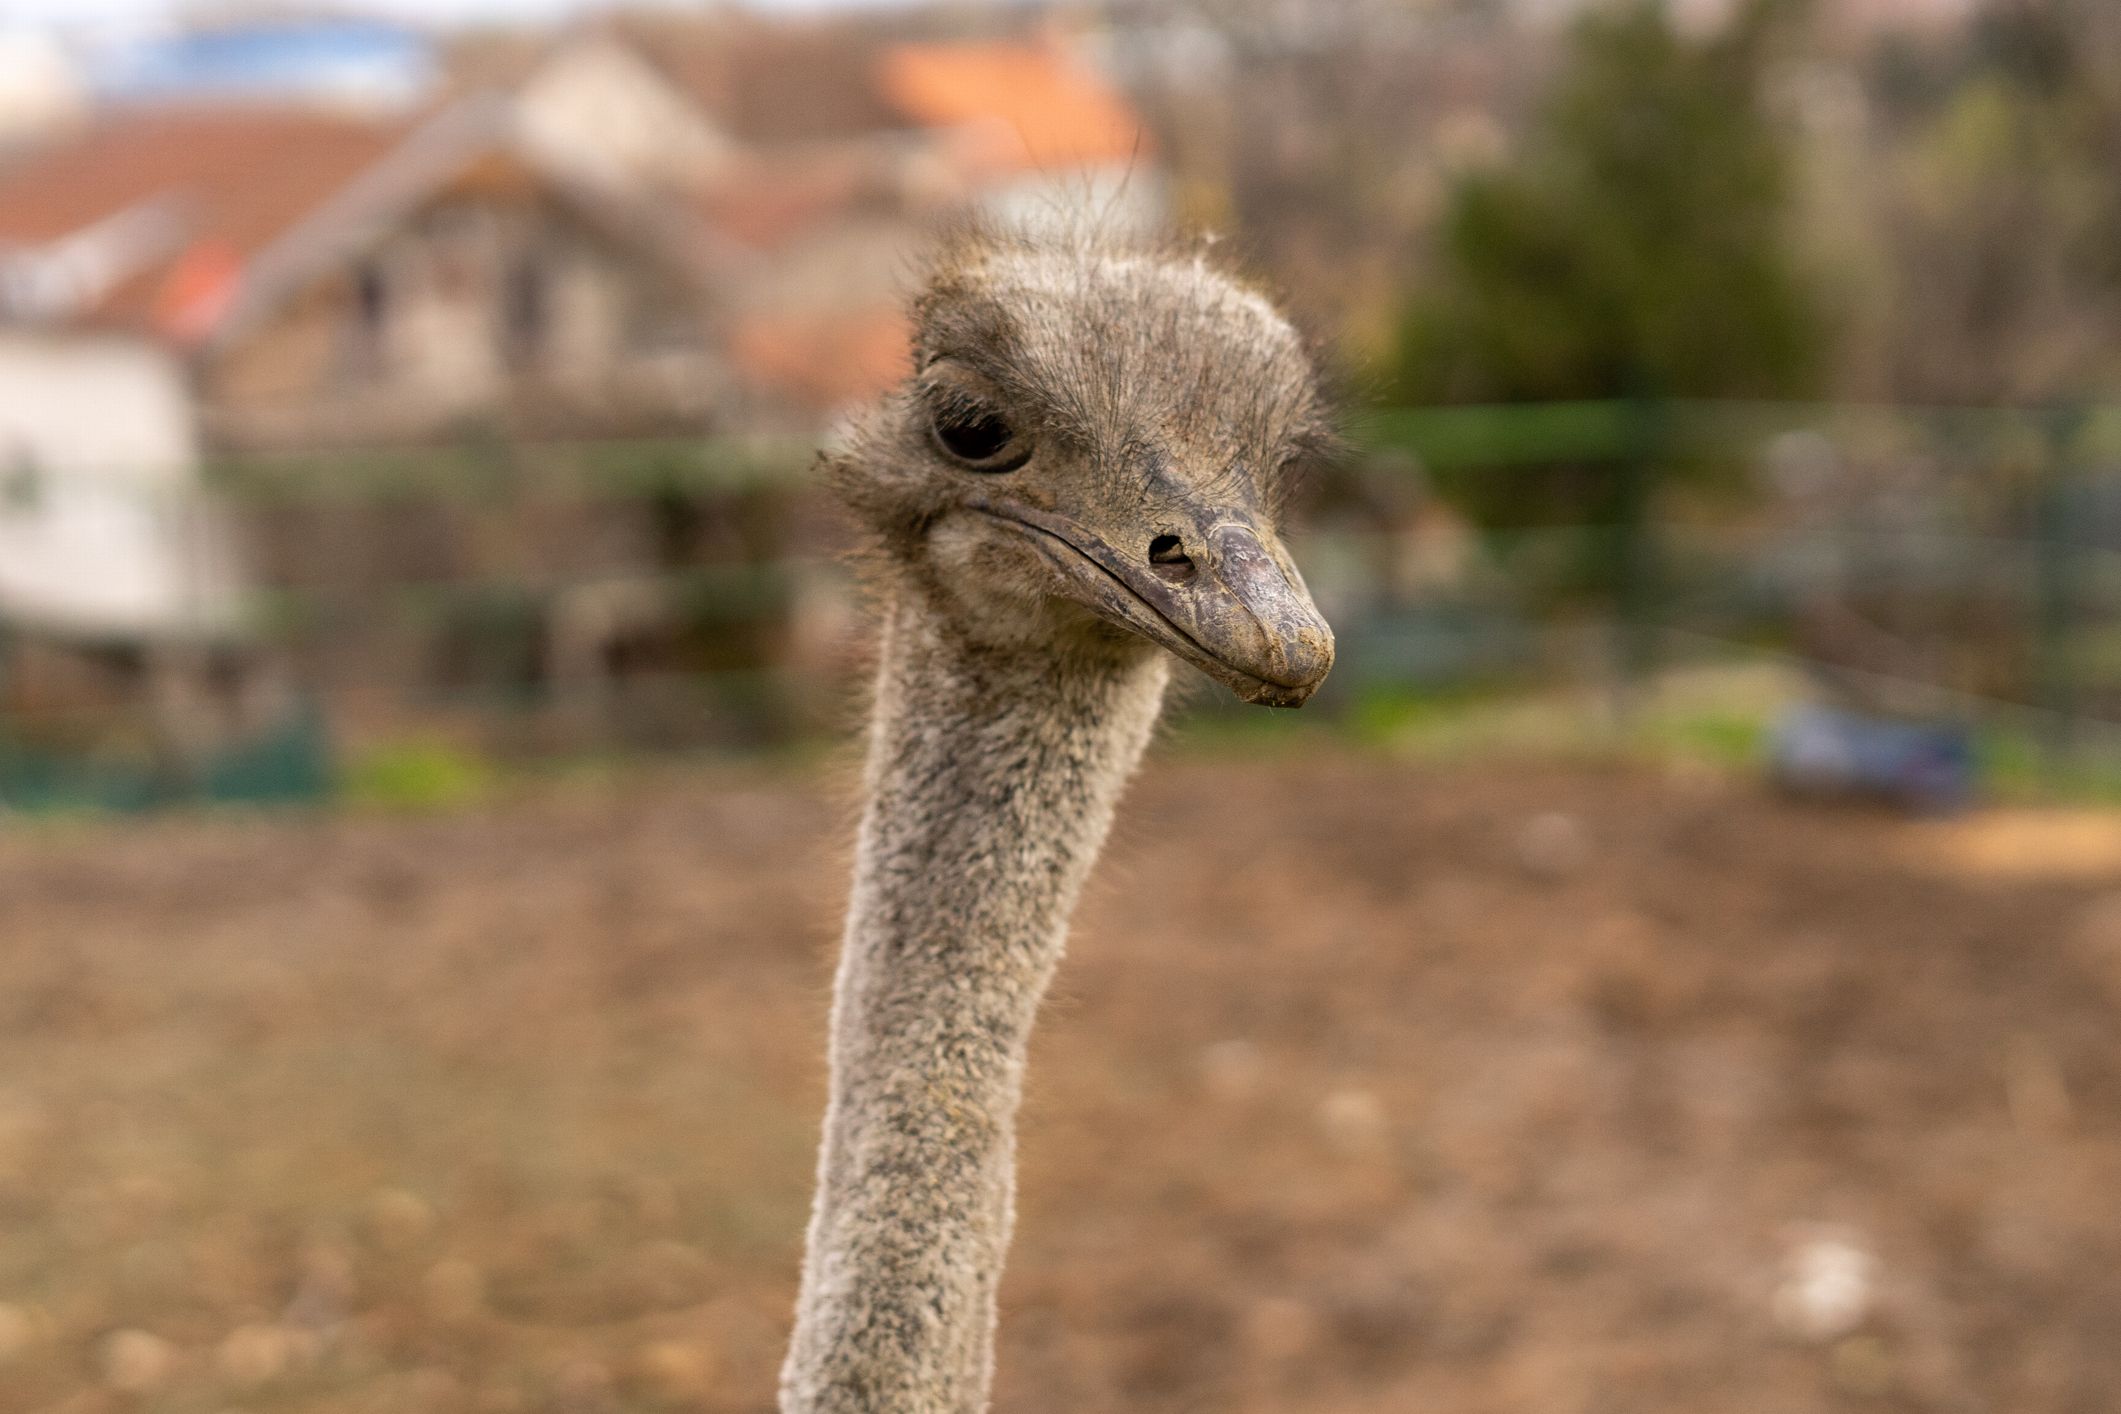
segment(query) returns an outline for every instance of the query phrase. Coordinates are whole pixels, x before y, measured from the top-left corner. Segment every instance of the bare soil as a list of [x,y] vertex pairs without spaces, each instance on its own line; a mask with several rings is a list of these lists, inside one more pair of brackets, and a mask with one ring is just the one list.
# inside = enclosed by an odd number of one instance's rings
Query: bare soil
[[[1739,782],[1614,769],[1411,766],[1351,757],[1160,762],[1140,782],[1088,901],[1038,1045],[1025,1121],[1019,1236],[1005,1290],[997,1408],[1007,1414],[1121,1411],[1779,1414],[1783,1411],[2114,1411],[2121,1400],[2121,851],[2082,841],[2121,827],[2073,823],[2064,867],[2044,870],[2039,822],[1934,825],[1780,803]],[[450,817],[213,817],[0,834],[0,1411],[766,1412],[788,1319],[822,1083],[820,1047],[852,805],[823,777],[695,772],[541,789]]]

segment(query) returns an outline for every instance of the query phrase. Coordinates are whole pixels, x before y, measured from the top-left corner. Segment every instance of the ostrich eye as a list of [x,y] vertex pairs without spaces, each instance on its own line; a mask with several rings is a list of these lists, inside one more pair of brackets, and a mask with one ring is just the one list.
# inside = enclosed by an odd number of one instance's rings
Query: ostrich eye
[[1030,456],[1029,440],[1019,435],[1006,418],[990,405],[961,398],[948,398],[935,408],[932,424],[933,438],[945,453],[972,470],[991,473],[1017,470]]
[[997,414],[982,411],[963,421],[937,421],[937,434],[947,450],[957,457],[969,461],[983,461],[1001,452],[1013,438],[1012,430]]

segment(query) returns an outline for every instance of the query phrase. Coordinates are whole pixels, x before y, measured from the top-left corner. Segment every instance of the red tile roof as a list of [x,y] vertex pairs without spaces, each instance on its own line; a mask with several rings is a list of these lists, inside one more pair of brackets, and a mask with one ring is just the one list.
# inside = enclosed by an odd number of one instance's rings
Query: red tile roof
[[988,123],[1008,141],[1006,155],[1015,165],[1058,166],[1127,158],[1145,150],[1142,121],[1122,94],[1058,43],[1011,41],[904,42],[888,39],[878,26],[861,18],[804,22],[725,21],[713,25],[640,23],[618,31],[733,137],[744,143],[769,148],[842,141],[923,128],[961,129]]
[[0,246],[37,246],[66,236],[114,215],[156,200],[173,200],[184,238],[177,251],[111,290],[92,315],[116,321],[196,318],[210,273],[224,278],[315,210],[405,139],[403,124],[371,122],[310,111],[247,107],[230,109],[190,108],[120,113],[67,142],[37,152],[0,171]]
[[923,161],[909,161],[909,148],[877,146],[855,138],[771,148],[725,173],[699,200],[697,211],[708,226],[753,249],[769,250],[864,210],[920,207],[956,199],[981,183],[1031,170],[1131,161],[1150,150],[1136,113],[1118,93],[1055,47],[1018,42],[898,44],[875,51],[863,71],[888,98],[902,129],[930,133]]

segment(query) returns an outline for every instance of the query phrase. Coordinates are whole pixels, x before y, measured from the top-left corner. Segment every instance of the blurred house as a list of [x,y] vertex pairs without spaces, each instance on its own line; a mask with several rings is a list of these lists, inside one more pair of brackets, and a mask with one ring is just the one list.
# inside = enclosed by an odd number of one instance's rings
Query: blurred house
[[735,153],[736,142],[637,46],[614,34],[593,31],[564,38],[527,56],[512,56],[472,67],[459,81],[507,92],[517,108],[521,131],[548,159],[572,169],[597,173],[608,179],[666,193],[693,192],[724,175]]
[[[708,321],[712,240],[687,212],[555,167],[519,137],[505,103],[467,100],[423,118],[385,119],[262,105],[120,109],[0,170],[0,633],[8,642],[0,699],[11,722],[145,712],[160,757],[192,764],[258,726],[256,686],[278,672],[238,619],[241,559],[198,475],[201,459],[482,440],[705,432],[726,400],[726,380]],[[309,516],[293,532],[247,535],[244,551],[274,585],[299,587],[302,556],[328,528]],[[368,573],[385,583],[406,561],[399,546],[378,541]],[[269,709],[283,728],[290,719],[284,695]]]
[[[190,381],[180,350],[147,327],[116,318],[116,295],[144,266],[167,257],[180,237],[177,212],[165,199],[101,203],[58,222],[36,239],[0,245],[0,618],[18,630],[90,640],[178,639],[219,634],[229,626],[226,574],[200,541],[184,500],[196,487],[200,452]],[[16,187],[17,196],[0,200],[0,218],[19,232],[38,221],[36,193]],[[110,181],[112,173],[98,169],[77,174],[84,182]]]
[[700,207],[710,224],[767,255],[762,274],[730,313],[731,350],[752,385],[799,407],[831,412],[866,400],[904,373],[902,298],[925,243],[943,219],[962,211],[1029,224],[1093,220],[1122,231],[1157,230],[1168,217],[1166,184],[1140,119],[1117,90],[1057,41],[891,42],[845,53],[821,40],[790,69],[796,90],[833,93],[824,111],[785,109],[782,86],[760,83],[766,71],[749,67],[694,78],[695,92],[745,138],[747,157],[701,194]]
[[944,217],[970,210],[1017,222],[1091,217],[1119,229],[1153,229],[1167,218],[1166,184],[1138,114],[1085,57],[1060,40],[915,41],[854,22],[769,23],[732,17],[709,22],[637,18],[616,20],[526,47],[483,42],[460,56],[459,86],[506,90],[520,110],[522,131],[556,164],[683,200],[707,227],[753,257],[742,282],[727,289],[725,338],[746,422],[807,427],[895,381],[904,368],[903,292],[922,245]]
[[724,383],[707,328],[706,263],[712,245],[683,214],[550,164],[518,136],[505,104],[469,101],[417,120],[380,121],[299,109],[253,107],[122,110],[0,173],[0,259],[8,314],[49,327],[125,330],[181,357],[209,446],[222,453],[421,441],[475,425],[529,436],[705,427]]
[[165,348],[121,331],[17,326],[0,328],[0,620],[39,634],[105,642],[212,639],[226,634],[235,626],[232,573],[225,545],[187,493],[195,489],[199,458],[196,431],[182,368]]
[[[633,20],[463,56],[427,104],[343,101],[413,91],[408,82],[339,82],[345,34],[216,31],[139,61],[116,101],[0,164],[0,369],[43,418],[12,463],[0,406],[0,478],[15,468],[15,521],[0,523],[0,634],[119,635],[127,662],[249,663],[236,610],[247,571],[297,609],[270,658],[331,699],[336,732],[385,736],[411,714],[508,697],[555,708],[521,730],[692,740],[707,721],[694,684],[704,676],[753,681],[847,618],[837,577],[790,567],[791,549],[832,543],[799,456],[826,420],[904,374],[903,297],[933,227],[966,209],[1032,221],[1082,212],[1121,227],[1160,221],[1164,186],[1131,107],[1059,41],[936,42],[834,26],[732,21],[670,27]],[[208,505],[200,463],[222,463],[294,494],[243,508],[240,558]],[[320,481],[359,466],[404,466],[415,498],[326,499]],[[453,473],[503,463],[528,474],[507,506],[468,505]],[[417,50],[383,46],[379,71],[418,75]],[[392,610],[395,589],[417,584],[425,605],[417,617]],[[118,424],[171,439],[161,452],[111,433]],[[772,432],[748,455],[711,436]],[[785,714],[764,697],[742,711]]]
[[860,165],[911,205],[930,212],[956,206],[1018,220],[1087,213],[1116,227],[1153,228],[1168,216],[1166,190],[1155,147],[1140,116],[1083,49],[1058,35],[970,40],[902,39],[841,25],[767,26],[737,30],[720,44],[664,45],[655,61],[751,162],[725,171],[709,188],[728,199],[741,200],[745,189],[809,174],[816,169]]
[[[12,728],[0,742],[0,807],[39,799],[145,798],[286,719],[287,703],[240,614],[241,577],[227,522],[198,494],[199,442],[184,369],[170,348],[125,330],[21,321],[0,326],[0,711]],[[106,767],[93,788],[62,789],[61,749],[106,756],[113,740],[136,740],[147,762],[115,777]]]

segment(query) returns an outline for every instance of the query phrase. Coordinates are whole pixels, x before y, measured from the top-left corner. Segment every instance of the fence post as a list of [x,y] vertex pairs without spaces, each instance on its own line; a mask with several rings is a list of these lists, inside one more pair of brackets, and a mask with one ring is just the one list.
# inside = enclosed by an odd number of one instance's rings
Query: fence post
[[1625,430],[1622,450],[1616,466],[1611,537],[1614,708],[1616,721],[1624,727],[1632,723],[1643,688],[1656,672],[1655,582],[1657,569],[1652,516],[1658,474],[1667,439],[1668,410],[1661,400],[1637,396],[1624,404]]
[[2075,657],[2076,540],[2070,504],[2077,437],[2085,419],[2082,407],[2065,405],[2049,410],[2043,422],[2045,453],[2036,503],[2035,547],[2037,676],[2039,701],[2046,714],[2043,744],[2048,772],[2057,778],[2065,771],[2076,747],[2078,704]]

